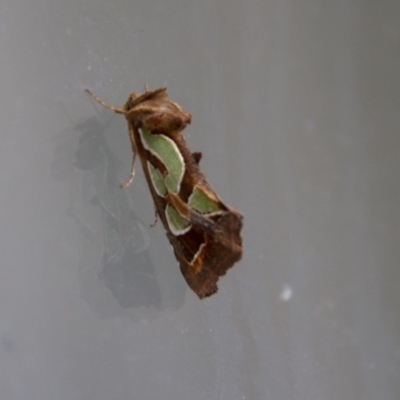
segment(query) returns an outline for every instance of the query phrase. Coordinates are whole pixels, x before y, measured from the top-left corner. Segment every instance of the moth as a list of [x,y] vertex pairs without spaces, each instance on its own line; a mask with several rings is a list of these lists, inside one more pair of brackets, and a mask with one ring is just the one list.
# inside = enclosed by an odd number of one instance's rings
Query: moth
[[128,123],[128,130],[133,153],[131,174],[127,182],[120,186],[125,187],[132,183],[135,173],[135,159],[139,156],[154,203],[156,216],[160,218],[186,281],[190,288],[201,298],[207,297],[217,292],[217,281],[242,257],[242,245],[241,230],[243,217],[239,212],[225,204],[213,190],[200,170],[199,165],[202,153],[190,151],[182,134],[183,129],[191,122],[191,114],[186,112],[176,103],[169,99],[165,87],[149,92],[146,86],[144,94],[132,93],[122,108],[111,106],[86,89],[87,93],[100,104],[116,113],[124,115]]

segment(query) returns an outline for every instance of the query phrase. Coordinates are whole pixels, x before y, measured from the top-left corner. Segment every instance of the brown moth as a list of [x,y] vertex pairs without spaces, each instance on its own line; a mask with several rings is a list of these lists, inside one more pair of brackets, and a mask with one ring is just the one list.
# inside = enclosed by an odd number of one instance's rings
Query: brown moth
[[191,121],[191,115],[183,111],[179,105],[169,99],[165,87],[151,92],[146,89],[143,94],[132,93],[123,107],[119,108],[107,104],[87,89],[88,93],[103,106],[125,116],[127,120],[133,155],[132,168],[129,180],[121,186],[126,187],[133,181],[135,170],[135,157],[139,156],[150,191],[154,201],[156,216],[160,217],[181,269],[183,275],[191,289],[202,299],[217,292],[217,280],[242,257],[242,240],[240,234],[242,226],[242,215],[222,202],[210,186],[199,168],[201,153],[190,151],[181,132]]

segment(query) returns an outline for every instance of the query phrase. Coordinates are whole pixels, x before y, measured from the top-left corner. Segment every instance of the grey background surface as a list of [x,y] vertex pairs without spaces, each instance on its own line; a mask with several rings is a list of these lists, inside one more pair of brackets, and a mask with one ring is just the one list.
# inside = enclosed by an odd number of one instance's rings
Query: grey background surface
[[[400,399],[399,237],[400,97],[399,73],[400,7],[399,1],[301,1],[295,0],[201,1],[106,1],[2,0],[0,7],[0,188],[0,396],[1,400],[144,399],[276,399],[288,400],[351,399]],[[139,166],[136,181],[125,191],[117,186],[129,176],[131,154],[124,118],[99,108],[83,91],[87,87],[111,104],[122,105],[131,91],[141,91],[145,82],[152,89],[167,85],[170,97],[193,115],[192,125],[184,132],[192,149],[203,152],[202,168],[221,198],[244,214],[244,259],[221,280],[218,294],[202,302],[187,288],[160,224],[152,230],[153,205]]]

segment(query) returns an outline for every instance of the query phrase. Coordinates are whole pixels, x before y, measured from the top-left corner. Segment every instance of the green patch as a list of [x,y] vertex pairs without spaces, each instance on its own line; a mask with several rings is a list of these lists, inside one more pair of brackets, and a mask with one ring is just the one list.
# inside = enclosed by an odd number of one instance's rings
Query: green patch
[[216,212],[220,210],[219,205],[208,197],[203,191],[196,186],[193,191],[189,199],[188,204],[190,207],[202,214],[206,214]]
[[169,227],[170,227],[172,233],[175,235],[183,234],[187,232],[191,227],[191,225],[188,220],[182,217],[176,210],[172,205],[167,205],[165,212]]
[[162,197],[165,197],[167,193],[167,189],[165,185],[163,177],[160,171],[151,164],[151,163],[147,162],[148,167],[151,179],[154,187],[158,195]]
[[164,183],[168,190],[173,193],[179,193],[181,183],[185,169],[184,160],[176,144],[169,138],[161,134],[153,134],[149,131],[145,129],[138,130],[140,131],[144,147],[157,157],[158,157],[168,171],[168,175],[164,179]]

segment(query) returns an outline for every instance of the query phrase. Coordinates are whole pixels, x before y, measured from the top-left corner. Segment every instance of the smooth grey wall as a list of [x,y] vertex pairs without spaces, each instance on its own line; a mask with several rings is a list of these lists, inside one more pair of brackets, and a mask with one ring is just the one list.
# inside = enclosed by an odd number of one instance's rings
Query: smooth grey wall
[[[0,153],[0,396],[1,400],[160,399],[252,399],[296,400],[327,399],[396,400],[400,398],[399,237],[400,97],[400,3],[396,1],[306,1],[291,0],[257,1],[97,1],[3,0],[0,6]],[[109,103],[122,106],[131,91],[141,91],[145,82],[153,88],[167,85],[170,97],[193,115],[192,125],[184,132],[192,149],[203,152],[202,168],[221,197],[244,214],[244,259],[220,281],[219,294],[201,302],[186,286],[161,226],[149,229],[155,211],[140,169],[132,186],[124,191],[117,186],[129,176],[131,156],[124,118],[100,109],[83,91],[88,87]]]

